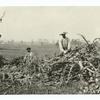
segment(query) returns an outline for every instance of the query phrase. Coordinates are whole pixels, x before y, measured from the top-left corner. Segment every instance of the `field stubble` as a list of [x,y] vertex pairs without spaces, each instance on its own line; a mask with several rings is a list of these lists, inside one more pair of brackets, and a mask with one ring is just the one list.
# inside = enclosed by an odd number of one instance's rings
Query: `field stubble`
[[[99,94],[100,92],[100,83],[99,85],[100,79],[100,60],[99,49],[98,51],[96,45],[91,44],[87,45],[86,44],[82,47],[76,47],[71,50],[65,55],[59,55],[57,56],[58,52],[57,54],[58,51],[56,47],[52,47],[51,49],[50,45],[47,49],[46,47],[33,48],[33,51],[37,51],[35,53],[37,57],[30,66],[25,65],[23,62],[23,56],[25,52],[24,49],[16,50],[9,51],[11,50],[3,51],[5,50],[3,50],[1,51],[3,56],[1,56],[1,61],[3,62],[0,69],[0,94]],[[6,58],[5,60],[5,56],[7,58],[8,56],[8,61]],[[7,51],[8,51],[8,55],[7,52]],[[19,57],[18,55],[19,53]]]

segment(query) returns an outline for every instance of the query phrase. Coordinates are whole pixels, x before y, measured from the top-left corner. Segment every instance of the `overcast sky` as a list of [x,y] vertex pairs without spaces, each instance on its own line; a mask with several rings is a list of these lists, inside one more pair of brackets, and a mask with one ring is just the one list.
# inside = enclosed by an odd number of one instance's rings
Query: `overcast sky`
[[64,31],[68,32],[71,34],[71,38],[75,38],[74,34],[80,33],[84,34],[89,40],[91,40],[96,37],[100,37],[100,7],[7,7],[3,8],[0,8],[0,15],[2,15],[3,11],[7,11],[5,15],[2,23],[0,23],[0,33],[2,33],[2,40],[12,40],[21,41],[19,40],[28,41],[42,39],[47,39],[51,41],[53,40],[57,40],[58,36],[58,34]]

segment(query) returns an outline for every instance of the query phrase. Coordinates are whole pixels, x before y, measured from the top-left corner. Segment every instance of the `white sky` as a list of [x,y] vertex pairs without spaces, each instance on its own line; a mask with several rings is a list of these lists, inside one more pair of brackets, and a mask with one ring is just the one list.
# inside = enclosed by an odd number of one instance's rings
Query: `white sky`
[[90,40],[91,40],[96,37],[100,37],[100,7],[64,7],[59,7],[55,6],[57,7],[10,7],[0,8],[0,14],[1,16],[4,10],[7,11],[3,20],[3,23],[0,23],[0,33],[2,33],[2,40],[13,40],[11,39],[18,41],[22,40],[24,41],[28,41],[42,39],[47,39],[51,41],[53,40],[57,40],[57,38],[58,34],[64,31],[71,33],[71,38],[76,38],[75,34],[78,33],[86,34],[84,35]]

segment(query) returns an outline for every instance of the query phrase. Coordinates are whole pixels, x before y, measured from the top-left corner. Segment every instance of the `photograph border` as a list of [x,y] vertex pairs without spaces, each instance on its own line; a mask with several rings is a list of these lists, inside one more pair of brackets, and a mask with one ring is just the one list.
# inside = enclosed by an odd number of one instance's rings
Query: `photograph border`
[[[0,0],[0,7],[5,6],[100,6],[100,1],[98,0]],[[22,99],[26,100],[30,99],[28,100],[32,99],[33,100],[33,99],[38,100],[61,100],[65,99],[76,100],[74,99],[81,100],[79,99],[86,100],[86,99],[89,100],[89,99],[93,100],[95,99],[96,100],[100,98],[100,96],[96,95],[72,95],[74,96],[70,95],[43,95],[45,96],[41,95],[43,96],[39,95],[17,95],[19,96],[14,95],[10,95],[4,96],[6,95],[1,95],[0,98],[1,96],[1,100],[22,100]]]

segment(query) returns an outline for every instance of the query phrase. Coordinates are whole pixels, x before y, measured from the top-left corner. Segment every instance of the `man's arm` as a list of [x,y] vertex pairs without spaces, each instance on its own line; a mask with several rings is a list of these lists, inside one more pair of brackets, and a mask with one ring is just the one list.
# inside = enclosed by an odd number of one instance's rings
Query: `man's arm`
[[23,59],[24,63],[26,62],[27,55],[26,53]]
[[58,44],[59,42],[59,48],[61,52],[64,52],[63,46],[62,45],[61,40],[60,38]]
[[34,53],[32,51],[30,54],[30,58],[31,62],[34,62],[36,59],[36,57]]
[[71,48],[71,41],[72,40],[68,39],[68,50],[72,49]]

